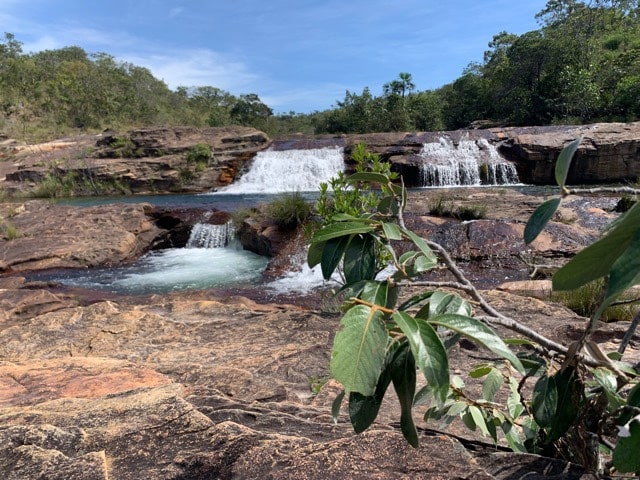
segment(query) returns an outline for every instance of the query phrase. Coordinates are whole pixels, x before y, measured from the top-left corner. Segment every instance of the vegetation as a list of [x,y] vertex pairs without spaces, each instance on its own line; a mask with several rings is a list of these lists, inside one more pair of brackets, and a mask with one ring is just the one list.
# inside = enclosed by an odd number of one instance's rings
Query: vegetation
[[486,218],[487,211],[487,207],[483,205],[456,205],[454,201],[443,196],[440,196],[429,209],[429,214],[441,217],[448,217],[464,221],[481,219]]
[[360,133],[378,131],[434,131],[480,125],[523,125],[604,121],[630,121],[640,118],[640,8],[638,0],[549,0],[537,17],[541,28],[519,35],[499,31],[490,42],[482,62],[470,64],[454,82],[433,90],[419,90],[409,72],[403,72],[382,86],[380,95],[375,95],[368,86],[361,93],[349,91],[332,109],[306,114],[291,112],[276,115],[254,92],[236,96],[214,86],[182,86],[172,91],[145,68],[118,61],[106,53],[88,53],[76,46],[27,54],[22,51],[22,43],[9,32],[0,44],[0,130],[14,137],[30,141],[48,139],[79,131],[118,130],[157,124],[188,124],[198,126],[248,125],[272,135],[291,133]]
[[[335,270],[342,267],[346,296],[340,328],[334,339],[329,373],[345,387],[332,406],[336,420],[345,397],[348,401],[348,415],[356,433],[364,431],[375,421],[388,387],[393,384],[401,407],[400,428],[408,443],[417,448],[420,439],[412,415],[414,405],[427,404],[426,421],[438,420],[448,423],[460,418],[470,429],[478,430],[496,442],[504,441],[515,451],[563,457],[595,473],[640,473],[640,389],[638,369],[623,361],[625,349],[640,320],[640,314],[635,317],[617,351],[607,354],[590,338],[605,309],[632,285],[640,283],[640,206],[635,205],[615,221],[604,236],[570,260],[553,278],[554,290],[572,290],[603,277],[606,288],[580,339],[566,347],[494,309],[461,271],[442,246],[411,231],[404,225],[405,188],[394,183],[388,174],[366,170],[342,179],[337,186],[348,190],[350,185],[374,184],[380,191],[374,203],[364,202],[361,211],[328,215],[312,238],[308,256],[309,266],[320,265],[325,278],[330,278]],[[579,140],[564,148],[557,162],[556,178],[562,196],[546,201],[534,213],[525,227],[525,242],[532,242],[553,216],[567,194],[580,192],[565,185],[566,175]],[[495,360],[482,362],[468,373],[470,378],[483,382],[480,397],[471,394],[462,378],[449,372],[449,351],[463,337],[486,349]],[[429,271],[446,267],[455,280],[445,282],[428,280]],[[499,326],[517,333],[518,339],[501,338],[493,329]],[[377,262],[379,249],[387,251],[388,266]],[[428,384],[417,392],[417,371]],[[393,272],[386,279],[379,276],[382,270]],[[410,296],[402,295],[406,287],[411,287]],[[427,290],[415,294],[416,287],[423,287]],[[349,193],[337,191],[335,197]]]
[[272,221],[279,227],[286,230],[290,230],[295,228],[305,222],[311,213],[311,206],[299,192],[294,192],[281,195],[274,199],[268,204],[267,209],[268,214]]
[[206,165],[210,161],[212,152],[210,146],[202,143],[198,143],[191,148],[186,154],[186,159],[189,163],[193,163],[200,164],[204,163]]

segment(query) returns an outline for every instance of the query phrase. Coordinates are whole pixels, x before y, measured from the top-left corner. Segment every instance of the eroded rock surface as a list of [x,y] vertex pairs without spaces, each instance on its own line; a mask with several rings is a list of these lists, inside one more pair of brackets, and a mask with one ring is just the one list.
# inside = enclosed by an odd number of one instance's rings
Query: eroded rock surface
[[83,208],[54,204],[44,201],[30,201],[19,204],[0,204],[0,214],[3,223],[12,225],[16,232],[15,238],[3,237],[0,241],[0,271],[16,272],[52,268],[76,268],[115,265],[134,260],[151,248],[156,240],[165,232],[155,225],[147,213],[149,206],[142,204],[116,204]]
[[[161,193],[174,192],[205,192],[231,183],[239,174],[245,164],[259,151],[268,147],[271,141],[263,132],[246,127],[198,128],[194,127],[152,127],[125,133],[106,132],[101,135],[76,137],[39,145],[14,146],[10,153],[4,153],[10,161],[0,163],[0,176],[5,178],[3,186],[6,190],[31,193],[38,191],[38,185],[47,178],[53,176],[59,179],[71,178],[79,184],[83,194]],[[211,158],[189,161],[187,153],[199,144],[207,145],[211,150]]]
[[[336,426],[330,420],[331,403],[339,387],[328,381],[316,395],[311,392],[312,383],[327,376],[331,340],[337,326],[337,318],[286,305],[259,305],[245,299],[220,300],[173,297],[154,296],[141,303],[130,300],[97,303],[86,307],[72,306],[13,322],[0,322],[0,473],[3,478],[24,480],[46,478],[87,480],[115,478],[194,479],[216,478],[225,479],[368,479],[429,478],[508,479],[516,473],[532,478],[580,478],[584,472],[567,464],[534,456],[516,456],[477,441],[477,436],[454,424],[452,431],[462,438],[423,429],[419,452],[406,445],[397,427],[398,415],[391,392],[378,423],[362,435],[354,436],[344,412]],[[572,340],[563,324],[577,332],[584,320],[559,308],[502,293],[488,296],[507,314],[524,312],[527,323],[543,329],[560,342]],[[454,368],[468,369],[478,358],[478,351],[456,347]],[[611,331],[601,339],[614,338],[618,333]]]

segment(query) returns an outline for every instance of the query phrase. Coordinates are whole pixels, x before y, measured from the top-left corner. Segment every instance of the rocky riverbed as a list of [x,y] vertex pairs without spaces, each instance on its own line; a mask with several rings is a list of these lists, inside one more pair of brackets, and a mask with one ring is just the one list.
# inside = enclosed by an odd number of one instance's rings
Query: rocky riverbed
[[[27,273],[47,268],[90,268],[131,262],[148,250],[181,241],[197,215],[140,204],[75,207],[39,200],[22,200],[0,204],[3,227],[0,252],[0,477],[10,479],[238,479],[454,479],[590,479],[578,466],[533,455],[514,454],[456,422],[446,428],[438,423],[425,424],[417,410],[421,447],[416,451],[405,443],[399,431],[399,413],[391,393],[376,424],[364,434],[354,435],[344,411],[336,425],[331,420],[331,404],[340,387],[328,378],[330,348],[340,318],[333,307],[323,302],[318,291],[307,296],[284,296],[269,302],[262,294],[230,295],[228,291],[213,290],[130,297],[75,291],[26,280]],[[468,275],[483,287],[485,296],[496,309],[566,345],[578,338],[586,320],[545,297],[549,284],[529,281],[536,264],[561,264],[599,234],[599,229],[614,217],[615,198],[570,197],[543,235],[529,247],[522,242],[523,223],[545,195],[533,195],[511,188],[412,190],[405,219],[412,229],[445,245]],[[256,221],[246,229],[247,245],[261,245],[273,255],[269,275],[277,277],[297,248],[266,220]],[[465,222],[429,213],[437,202],[484,208],[484,219]],[[454,347],[455,371],[463,374],[488,356],[463,341]],[[626,331],[626,324],[603,324],[595,337],[605,351],[610,350]],[[640,361],[640,338],[636,333],[625,356],[631,361]],[[26,157],[12,158],[15,164],[27,165]],[[222,213],[213,223],[226,220]]]

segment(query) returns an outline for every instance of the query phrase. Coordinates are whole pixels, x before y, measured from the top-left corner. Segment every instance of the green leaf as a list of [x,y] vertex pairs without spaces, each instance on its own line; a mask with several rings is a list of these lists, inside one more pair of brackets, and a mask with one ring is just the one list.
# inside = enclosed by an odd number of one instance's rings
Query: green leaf
[[471,413],[469,407],[466,412],[461,416],[461,418],[463,422],[471,431],[475,431],[477,426],[474,417]]
[[338,424],[339,413],[345,394],[345,390],[342,390],[336,397],[332,403],[332,407],[331,411],[332,413],[332,417],[334,424]]
[[398,199],[393,196],[386,196],[379,201],[378,207],[378,211],[383,214],[387,214],[398,215],[399,211]]
[[[640,383],[638,383],[630,390],[627,396],[627,405],[630,407],[635,407],[640,408]],[[630,409],[629,411],[623,411],[618,419],[617,423],[620,425],[625,424],[633,417],[633,413]]]
[[557,406],[547,439],[549,443],[558,439],[564,435],[569,429],[576,419],[579,413],[583,386],[573,367],[568,367],[552,375],[556,385],[557,397]]
[[436,256],[426,242],[419,236],[413,232],[407,229],[403,229],[404,234],[413,242],[428,259],[437,264],[437,258]]
[[321,266],[323,277],[326,280],[330,279],[333,273],[339,264],[350,241],[350,237],[345,237],[332,238],[323,243],[324,247],[321,258]]
[[407,310],[412,307],[430,298],[433,292],[427,291],[413,296],[401,304],[398,308],[398,310]]
[[502,386],[503,380],[502,375],[497,369],[493,368],[483,383],[482,394],[483,399],[489,401],[493,401],[496,394]]
[[526,448],[518,432],[517,427],[508,422],[503,422],[501,426],[505,436],[508,445],[514,452],[527,453]]
[[558,186],[564,188],[569,169],[574,155],[578,148],[582,140],[581,136],[563,148],[558,157],[555,168],[555,179]]
[[527,221],[524,232],[524,239],[526,244],[533,242],[542,231],[553,216],[563,199],[559,197],[550,199],[541,204],[537,208]]
[[352,221],[350,222],[343,222],[333,223],[316,232],[312,240],[313,243],[325,242],[331,239],[346,236],[350,236],[356,234],[361,234],[373,232],[376,228],[370,225],[361,223],[361,222]]
[[431,270],[437,266],[437,262],[433,258],[427,257],[423,255],[420,255],[415,258],[413,269],[414,274],[422,273],[426,271]]
[[493,370],[493,367],[485,365],[482,365],[475,368],[471,371],[469,372],[469,376],[472,378],[480,378],[487,375],[488,374]]
[[497,334],[482,322],[470,317],[452,314],[445,314],[430,318],[428,323],[439,325],[447,328],[462,335],[483,346],[498,355],[508,360],[520,373],[524,373],[525,370],[521,362]]
[[536,382],[532,396],[533,417],[539,426],[543,428],[547,428],[552,426],[555,416],[558,400],[558,395],[557,386],[554,378],[544,375]]
[[402,240],[402,234],[400,228],[396,224],[384,222],[383,221],[382,226],[385,236],[389,240]]
[[377,382],[384,365],[388,336],[382,319],[383,315],[379,310],[375,310],[363,305],[359,305],[348,310],[341,320],[341,328],[335,335],[330,368],[332,377],[341,382],[347,392],[358,392],[365,396],[370,396],[374,394]]
[[357,392],[352,392],[349,397],[349,414],[351,423],[356,433],[360,433],[364,431],[374,422],[376,418],[388,387],[392,380],[392,374],[395,367],[393,363],[399,350],[404,346],[405,350],[408,345],[406,341],[401,345],[389,349],[385,358],[385,366],[379,378],[373,395],[369,396],[365,396]]
[[[434,291],[429,300],[428,305],[424,308],[428,308],[427,312],[420,311],[417,315],[417,317],[429,319],[438,315],[449,314],[453,314],[465,316],[470,316],[472,312],[472,307],[468,302],[457,295],[439,291]],[[423,316],[425,313],[427,316]]]
[[396,285],[391,285],[385,281],[378,282],[372,281],[367,281],[362,290],[360,298],[365,301],[374,304],[387,308],[394,308],[398,295],[398,289]]
[[616,261],[611,268],[606,297],[604,302],[608,303],[630,287],[640,282],[640,224],[628,247]]
[[343,266],[346,283],[350,284],[363,280],[373,280],[375,276],[376,257],[375,250],[375,241],[371,236],[367,235],[363,236],[357,235],[352,238],[347,247],[344,256],[344,262]]
[[640,452],[640,420],[636,419],[630,422],[628,426],[629,432],[629,437],[619,437],[618,442],[613,453],[613,464],[620,473],[636,473],[640,472],[640,455],[637,453]]
[[487,428],[487,424],[481,410],[477,407],[472,404],[469,408],[469,413],[473,419],[473,421],[475,424],[485,436],[491,436],[489,429]]
[[523,413],[525,409],[523,405],[522,406],[521,396],[518,390],[519,386],[518,381],[511,377],[510,376],[509,381],[510,394],[507,400],[507,406],[509,415],[514,419],[518,417]]
[[398,351],[394,359],[392,366],[392,381],[400,403],[401,409],[401,430],[408,443],[415,448],[419,448],[419,443],[418,434],[413,419],[412,411],[414,398],[416,387],[416,364],[410,348],[406,342]]
[[[607,275],[614,264],[629,247],[640,227],[640,203],[637,203],[615,222],[606,235],[577,254],[559,270],[555,273],[552,280],[554,290],[573,290],[594,280]],[[624,283],[619,280],[620,284]]]
[[323,252],[326,244],[326,242],[314,242],[310,244],[307,256],[307,262],[310,268],[312,268],[321,263],[322,257]]
[[409,342],[417,365],[430,385],[435,399],[441,403],[445,401],[449,388],[449,370],[447,353],[440,339],[434,329],[426,322],[412,317],[404,312],[394,312],[393,318],[406,336]]

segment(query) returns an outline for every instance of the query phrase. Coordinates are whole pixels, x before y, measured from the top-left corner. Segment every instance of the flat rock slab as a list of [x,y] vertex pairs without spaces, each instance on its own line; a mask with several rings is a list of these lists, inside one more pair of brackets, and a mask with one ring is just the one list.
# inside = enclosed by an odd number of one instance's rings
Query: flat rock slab
[[[344,410],[337,425],[331,421],[331,402],[341,387],[330,380],[314,396],[310,384],[327,378],[331,342],[339,319],[290,306],[260,305],[240,299],[223,302],[194,296],[169,295],[146,298],[142,305],[133,300],[107,301],[87,306],[70,306],[13,321],[0,321],[0,478],[27,480],[49,478],[72,480],[157,478],[161,479],[386,479],[513,478],[514,471],[490,456],[503,450],[458,434],[466,430],[456,426],[445,434],[422,430],[420,451],[407,446],[397,426],[399,416],[393,394],[387,395],[379,421],[365,434],[354,435]],[[488,296],[503,307],[525,312],[529,321],[555,324],[558,338],[567,334],[560,324],[574,325],[577,332],[580,320],[558,308],[503,293]],[[541,460],[535,456],[508,460],[527,478],[557,478],[536,473]],[[478,352],[456,347],[454,368],[466,369],[478,361]],[[568,479],[581,477],[582,471],[563,463]]]

